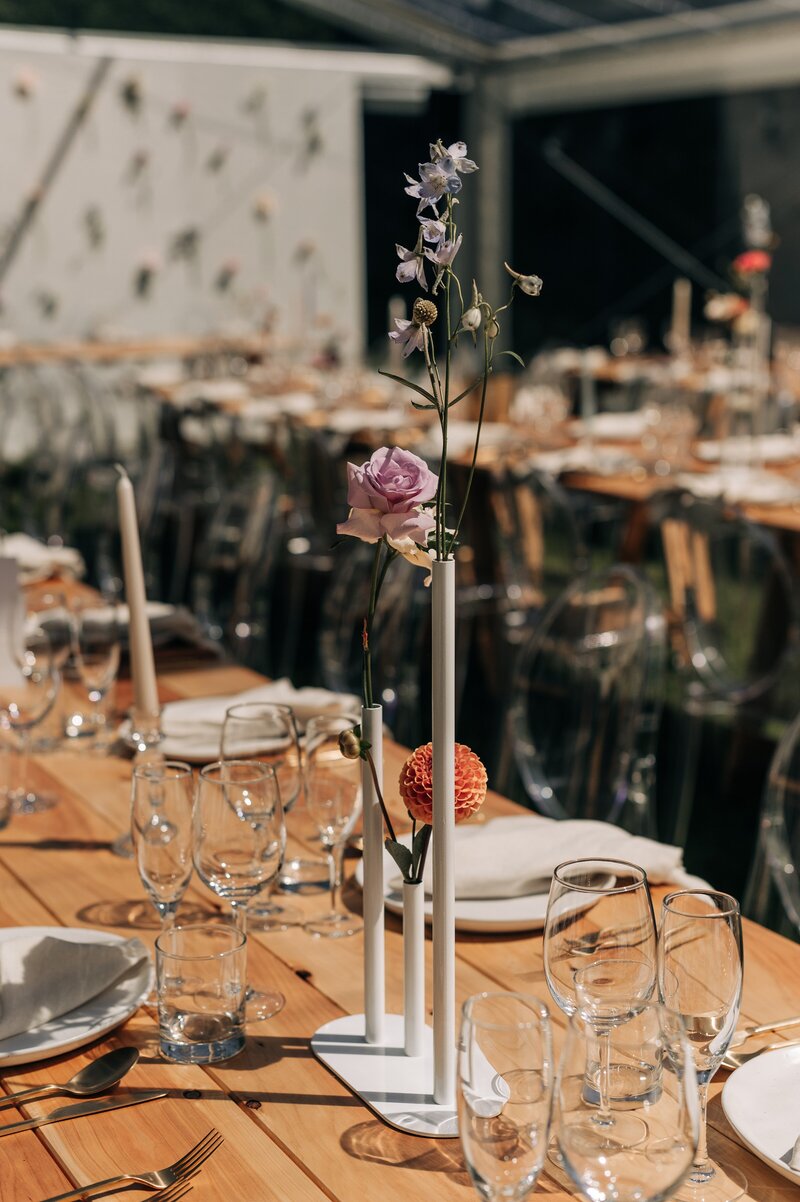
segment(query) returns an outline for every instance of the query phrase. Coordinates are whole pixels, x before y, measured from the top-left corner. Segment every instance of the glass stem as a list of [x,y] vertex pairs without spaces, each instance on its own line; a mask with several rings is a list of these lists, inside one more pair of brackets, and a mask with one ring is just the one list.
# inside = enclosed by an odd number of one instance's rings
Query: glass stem
[[611,1033],[609,1029],[603,1027],[598,1033],[599,1061],[598,1086],[599,1106],[595,1121],[598,1125],[606,1127],[613,1125],[610,1102],[611,1050]]
[[19,738],[17,762],[16,795],[21,806],[25,807],[28,801],[29,792],[28,785],[28,765],[31,736],[29,727],[21,727],[19,733]]
[[342,881],[344,846],[343,841],[330,846],[330,879],[332,912],[337,914],[340,910],[340,901]]
[[707,1141],[707,1114],[708,1092],[708,1081],[705,1082],[698,1082],[698,1091],[700,1106],[700,1128],[698,1145],[693,1164],[692,1178],[700,1176],[704,1181],[714,1172],[708,1156]]
[[236,927],[246,938],[247,934],[247,912],[246,905],[238,901],[231,903],[233,919]]

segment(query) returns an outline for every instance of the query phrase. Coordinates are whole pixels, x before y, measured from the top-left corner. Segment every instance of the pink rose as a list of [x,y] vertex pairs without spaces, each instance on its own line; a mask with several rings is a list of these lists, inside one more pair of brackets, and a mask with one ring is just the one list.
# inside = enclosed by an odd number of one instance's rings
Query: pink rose
[[348,499],[351,509],[348,520],[337,525],[337,533],[356,537],[368,542],[376,542],[386,535],[393,540],[410,540],[422,546],[427,544],[428,534],[435,526],[434,515],[420,508],[421,503],[432,500],[438,487],[438,478],[421,458],[406,450],[382,447],[361,467],[348,463]]

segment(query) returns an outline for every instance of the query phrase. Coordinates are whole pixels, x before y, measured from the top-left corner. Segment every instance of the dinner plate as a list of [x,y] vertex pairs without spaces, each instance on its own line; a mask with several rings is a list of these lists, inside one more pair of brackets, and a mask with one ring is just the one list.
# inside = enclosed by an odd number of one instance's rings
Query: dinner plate
[[[456,929],[466,932],[506,933],[527,930],[538,930],[544,928],[547,910],[548,892],[508,898],[496,898],[456,899],[454,912]],[[386,909],[401,916],[403,911],[402,891],[395,888],[389,883],[398,877],[398,868],[388,852],[384,851],[384,896]],[[432,922],[432,897],[425,895],[424,910],[426,922]],[[363,887],[363,862],[359,861],[356,867],[355,874],[358,884]]]
[[[100,994],[71,1011],[61,1015],[31,1030],[0,1040],[0,1069],[49,1058],[72,1050],[96,1039],[130,1018],[147,997],[152,987],[153,968],[149,957],[132,968]],[[23,937],[51,937],[71,942],[123,944],[127,939],[110,932],[92,929],[51,927],[0,928],[0,941]]]
[[800,1173],[789,1168],[788,1161],[800,1132],[800,1093],[797,1088],[800,1077],[800,1046],[788,1047],[763,1053],[744,1065],[730,1076],[722,1091],[722,1104],[726,1117],[744,1144],[758,1157],[790,1181],[800,1185]]

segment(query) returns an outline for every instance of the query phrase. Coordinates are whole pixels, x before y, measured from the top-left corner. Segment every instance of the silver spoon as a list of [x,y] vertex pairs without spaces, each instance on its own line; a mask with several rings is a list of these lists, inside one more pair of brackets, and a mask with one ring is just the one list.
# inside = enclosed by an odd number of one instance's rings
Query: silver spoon
[[37,1097],[53,1094],[63,1094],[78,1097],[87,1097],[107,1091],[119,1082],[139,1059],[139,1050],[131,1046],[115,1049],[92,1061],[74,1074],[66,1084],[41,1085],[17,1092],[0,1099],[0,1109]]

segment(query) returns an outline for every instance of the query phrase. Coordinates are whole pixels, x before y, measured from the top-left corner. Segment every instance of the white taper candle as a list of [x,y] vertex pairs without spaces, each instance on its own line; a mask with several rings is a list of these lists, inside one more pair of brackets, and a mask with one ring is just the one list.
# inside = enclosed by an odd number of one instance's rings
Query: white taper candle
[[146,595],[134,491],[125,469],[117,465],[119,476],[117,492],[126,599],[129,613],[129,646],[131,671],[134,693],[134,710],[137,716],[157,718],[160,711],[150,627],[146,607]]

